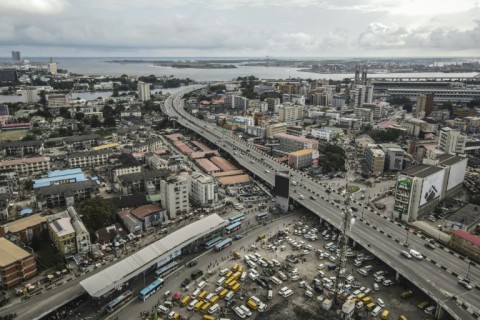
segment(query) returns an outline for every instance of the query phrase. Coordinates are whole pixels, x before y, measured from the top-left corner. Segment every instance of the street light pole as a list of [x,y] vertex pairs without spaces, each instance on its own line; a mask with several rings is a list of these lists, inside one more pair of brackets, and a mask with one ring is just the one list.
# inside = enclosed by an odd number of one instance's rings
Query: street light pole
[[406,241],[405,243],[407,247],[408,245],[408,240],[409,234],[409,230],[407,227],[406,231],[407,229]]
[[472,262],[470,259],[468,265],[467,269],[466,278],[467,279],[469,279],[469,275],[470,269]]

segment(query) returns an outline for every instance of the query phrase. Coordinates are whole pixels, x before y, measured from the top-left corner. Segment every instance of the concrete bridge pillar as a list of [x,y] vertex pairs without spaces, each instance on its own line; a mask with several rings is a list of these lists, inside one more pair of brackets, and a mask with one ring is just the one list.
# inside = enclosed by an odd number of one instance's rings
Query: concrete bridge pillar
[[398,282],[399,281],[401,276],[399,272],[396,272],[395,275],[395,280]]
[[441,304],[437,304],[437,307],[434,314],[435,319],[442,319],[445,313],[445,310],[439,305]]

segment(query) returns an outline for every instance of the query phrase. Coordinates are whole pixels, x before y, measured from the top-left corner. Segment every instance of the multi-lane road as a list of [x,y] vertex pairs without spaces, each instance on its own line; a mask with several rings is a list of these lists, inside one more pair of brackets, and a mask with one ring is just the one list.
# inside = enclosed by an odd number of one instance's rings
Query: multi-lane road
[[[458,276],[463,277],[467,273],[468,262],[446,250],[439,248],[435,250],[429,250],[424,247],[427,240],[413,234],[409,234],[408,241],[409,248],[413,248],[423,253],[427,257],[422,261],[405,259],[400,255],[401,251],[406,249],[403,243],[407,240],[407,231],[404,226],[372,211],[363,209],[360,203],[353,201],[350,205],[358,209],[357,219],[352,225],[349,236],[355,241],[366,248],[430,296],[456,319],[472,319],[479,318],[480,312],[480,291],[476,288],[470,291],[465,289],[458,284]],[[178,123],[200,135],[228,153],[253,174],[273,186],[275,172],[289,170],[291,179],[296,181],[298,185],[290,185],[290,197],[337,228],[341,227],[342,211],[346,209],[343,204],[338,204],[333,200],[340,199],[344,200],[343,195],[325,192],[325,188],[322,183],[314,180],[302,173],[286,167],[253,146],[224,130],[198,119],[184,111],[184,102],[181,98],[184,94],[201,88],[201,86],[195,86],[181,91],[169,97],[165,102],[163,109],[170,117],[177,117]],[[480,284],[480,276],[477,267],[471,267],[469,277],[473,284]]]

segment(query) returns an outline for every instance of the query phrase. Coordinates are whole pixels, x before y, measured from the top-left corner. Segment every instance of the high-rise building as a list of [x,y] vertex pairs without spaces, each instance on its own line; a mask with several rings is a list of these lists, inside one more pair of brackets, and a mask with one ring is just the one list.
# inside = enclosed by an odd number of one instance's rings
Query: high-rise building
[[17,62],[21,60],[21,56],[20,51],[13,51],[11,52],[12,56],[12,60],[15,62]]
[[238,109],[243,110],[247,109],[248,105],[248,99],[244,97],[235,95],[227,95],[224,99],[224,104],[226,109]]
[[203,206],[210,204],[216,200],[217,193],[215,184],[214,180],[211,176],[207,175],[197,172],[196,172],[189,176],[189,196],[193,203]]
[[22,96],[24,104],[25,103],[35,103],[39,101],[39,97],[37,88],[35,87],[26,87],[22,92]]
[[462,154],[465,152],[465,148],[467,137],[464,133],[460,132],[461,131],[454,130],[448,127],[445,127],[439,130],[438,148],[442,151],[449,154]]
[[276,198],[275,203],[276,206],[281,212],[286,213],[289,207],[289,189],[290,181],[288,173],[281,172],[277,172],[275,176],[274,194]]
[[278,98],[267,98],[266,101],[268,105],[268,109],[269,111],[273,111],[275,110],[275,106],[280,105],[280,99]]
[[54,62],[50,62],[50,64],[49,62],[47,66],[48,68],[48,72],[53,75],[56,75],[57,73],[57,64]]
[[372,103],[373,99],[373,92],[374,86],[372,85],[356,85],[351,89],[350,94],[350,105],[355,108],[356,107],[360,107],[365,103]]
[[434,94],[432,93],[430,94],[422,94],[418,95],[416,105],[416,116],[421,118],[429,116],[432,113],[433,109]]
[[148,83],[143,82],[139,81],[137,86],[138,94],[138,99],[141,101],[149,101],[151,98],[150,88],[150,84]]
[[291,106],[282,106],[278,108],[279,116],[279,121],[283,122],[287,122],[295,120],[299,120],[303,119],[303,107],[299,106],[295,106],[289,105]]
[[162,180],[160,185],[161,193],[161,202],[162,206],[166,209],[170,219],[175,219],[178,215],[185,214],[189,211],[189,196],[188,194],[189,184],[186,177],[170,177],[165,180]]

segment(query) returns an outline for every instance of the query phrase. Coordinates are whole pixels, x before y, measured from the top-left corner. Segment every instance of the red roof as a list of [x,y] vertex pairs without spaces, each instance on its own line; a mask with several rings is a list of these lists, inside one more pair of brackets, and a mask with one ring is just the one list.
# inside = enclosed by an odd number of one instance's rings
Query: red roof
[[205,158],[200,158],[202,159],[196,159],[195,162],[206,172],[216,172],[220,171],[220,168],[218,167],[213,163],[209,160]]
[[477,246],[480,246],[480,237],[474,235],[464,230],[454,230],[452,233],[457,236]]

